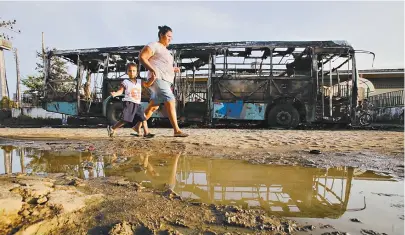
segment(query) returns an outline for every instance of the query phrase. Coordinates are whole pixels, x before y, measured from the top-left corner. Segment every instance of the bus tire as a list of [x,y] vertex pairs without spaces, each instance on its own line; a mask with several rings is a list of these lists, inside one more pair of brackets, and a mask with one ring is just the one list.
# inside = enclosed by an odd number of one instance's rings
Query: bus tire
[[362,126],[366,126],[370,125],[372,120],[372,116],[370,114],[366,113],[364,113],[364,114],[360,116],[359,121]]
[[157,122],[155,118],[149,118],[147,121],[148,128],[149,127],[156,127],[157,126]]
[[295,128],[299,125],[300,121],[300,116],[298,111],[293,105],[289,104],[276,104],[268,113],[268,126],[271,127]]
[[122,103],[118,102],[111,103],[108,107],[106,115],[108,121],[110,125],[114,125],[116,123],[120,120],[123,109]]

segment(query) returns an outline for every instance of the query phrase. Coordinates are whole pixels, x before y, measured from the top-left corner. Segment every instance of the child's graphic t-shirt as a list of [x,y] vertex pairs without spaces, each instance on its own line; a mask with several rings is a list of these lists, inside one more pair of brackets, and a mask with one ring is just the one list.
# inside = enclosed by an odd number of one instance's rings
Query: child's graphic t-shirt
[[128,101],[139,104],[141,103],[141,99],[142,89],[141,83],[142,83],[141,79],[136,79],[136,83],[132,82],[131,80],[125,79],[121,84],[125,89],[125,96],[123,99],[123,101]]

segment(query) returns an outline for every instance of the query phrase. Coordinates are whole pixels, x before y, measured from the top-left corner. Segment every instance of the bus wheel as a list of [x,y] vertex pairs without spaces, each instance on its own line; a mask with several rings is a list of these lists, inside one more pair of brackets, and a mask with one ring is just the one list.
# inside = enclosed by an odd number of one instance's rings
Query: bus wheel
[[362,115],[361,115],[359,119],[360,124],[363,126],[367,126],[371,124],[372,118],[370,114],[366,113]]
[[275,106],[269,111],[268,116],[268,126],[271,127],[279,127],[290,128],[294,128],[298,126],[300,121],[300,117],[299,113],[295,107],[290,104],[278,104]]
[[119,121],[121,117],[121,115],[123,108],[122,103],[116,102],[111,104],[110,104],[107,111],[107,119],[111,126],[112,125],[113,125]]
[[149,118],[147,121],[148,128],[149,127],[156,127],[157,126],[157,122],[155,118]]

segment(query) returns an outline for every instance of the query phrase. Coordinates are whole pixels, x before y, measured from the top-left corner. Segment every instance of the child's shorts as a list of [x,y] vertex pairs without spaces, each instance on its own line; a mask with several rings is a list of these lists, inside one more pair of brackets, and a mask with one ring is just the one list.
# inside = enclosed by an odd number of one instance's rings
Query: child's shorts
[[136,124],[135,123],[139,122],[146,121],[146,118],[144,114],[144,111],[143,107],[139,104],[132,102],[128,101],[124,101],[123,103],[123,107],[122,120],[126,122],[132,123]]

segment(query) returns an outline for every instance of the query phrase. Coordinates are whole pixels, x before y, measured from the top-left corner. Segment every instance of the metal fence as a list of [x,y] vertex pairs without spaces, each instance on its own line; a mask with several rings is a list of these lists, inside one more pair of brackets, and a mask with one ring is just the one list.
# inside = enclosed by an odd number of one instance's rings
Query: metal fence
[[404,90],[400,90],[398,91],[394,91],[368,97],[368,101],[376,108],[381,107],[392,107],[403,106],[404,104],[404,98],[403,93],[404,95]]

